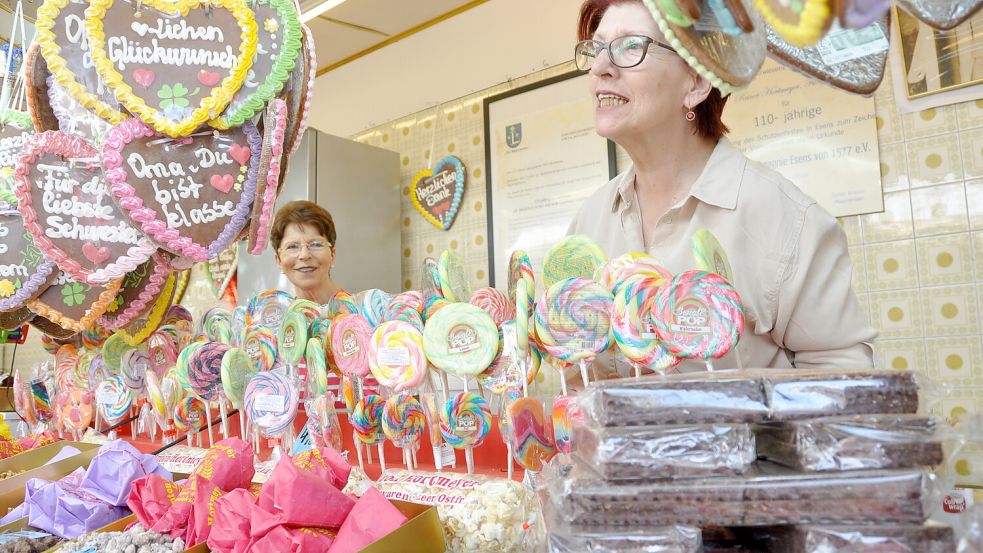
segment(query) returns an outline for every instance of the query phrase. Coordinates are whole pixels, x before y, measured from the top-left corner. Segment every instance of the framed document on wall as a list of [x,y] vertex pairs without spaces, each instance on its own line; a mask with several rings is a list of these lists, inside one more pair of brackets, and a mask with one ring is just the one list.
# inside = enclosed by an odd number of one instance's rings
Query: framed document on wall
[[572,220],[587,198],[616,175],[615,144],[595,134],[593,121],[594,101],[589,92],[586,73],[572,72],[484,99],[489,249],[490,285],[505,289],[511,252],[519,248],[528,254],[537,273],[541,270],[543,255],[550,246],[565,235]]

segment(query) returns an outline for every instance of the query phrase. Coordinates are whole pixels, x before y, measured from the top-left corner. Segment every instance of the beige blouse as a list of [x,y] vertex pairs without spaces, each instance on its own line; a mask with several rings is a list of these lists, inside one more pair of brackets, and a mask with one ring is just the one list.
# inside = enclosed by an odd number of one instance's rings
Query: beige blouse
[[[664,215],[653,230],[653,246],[646,250],[674,274],[695,268],[691,239],[696,230],[707,227],[718,239],[728,255],[734,274],[732,281],[746,304],[746,329],[738,347],[740,362],[733,351],[713,364],[717,368],[755,367],[759,368],[786,367],[871,368],[873,364],[872,342],[877,334],[862,311],[852,288],[852,267],[845,236],[836,219],[784,177],[761,164],[748,159],[726,139],[720,140],[689,194]],[[599,189],[585,203],[569,228],[569,234],[584,234],[598,242],[611,258],[630,252],[645,252],[640,213],[634,185],[635,174],[633,166]],[[612,377],[609,358],[594,363],[601,378]],[[678,366],[681,371],[705,370],[705,364],[689,361]],[[631,374],[631,368],[618,361],[617,370],[621,375]]]

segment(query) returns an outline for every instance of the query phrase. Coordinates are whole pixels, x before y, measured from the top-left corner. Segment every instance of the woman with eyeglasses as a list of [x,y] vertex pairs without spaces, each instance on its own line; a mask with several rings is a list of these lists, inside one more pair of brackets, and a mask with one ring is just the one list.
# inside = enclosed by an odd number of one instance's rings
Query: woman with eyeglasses
[[[811,367],[864,368],[873,366],[871,343],[876,336],[852,289],[852,269],[845,234],[831,215],[784,177],[745,156],[723,136],[728,130],[720,118],[727,100],[673,51],[642,0],[587,0],[581,7],[575,56],[578,68],[588,72],[590,92],[594,99],[595,131],[624,148],[633,164],[590,197],[570,226],[569,233],[586,235],[597,241],[612,258],[628,252],[648,252],[675,274],[693,268],[692,237],[698,229],[707,228],[716,236],[729,256],[734,274],[731,279],[746,305],[746,329],[738,349],[744,367]],[[720,369],[739,366],[734,351],[714,365]],[[685,362],[678,367],[683,371],[700,370],[703,363]],[[676,4],[674,0],[652,0],[651,5]],[[630,368],[618,365],[617,374],[630,374]],[[616,376],[609,366],[607,377]]]
[[336,230],[331,214],[320,206],[310,201],[299,200],[290,202],[280,208],[276,214],[271,230],[271,242],[275,252],[275,257],[281,271],[295,287],[295,296],[299,299],[307,299],[324,306],[341,288],[331,278],[336,252]]

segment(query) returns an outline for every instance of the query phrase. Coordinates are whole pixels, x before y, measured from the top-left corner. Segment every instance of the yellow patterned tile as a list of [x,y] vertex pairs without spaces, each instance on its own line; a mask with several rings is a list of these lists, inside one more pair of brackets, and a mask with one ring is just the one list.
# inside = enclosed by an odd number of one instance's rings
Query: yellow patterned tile
[[973,281],[973,268],[971,248],[971,238],[969,233],[961,233],[917,240],[918,262],[918,269],[921,286],[930,286],[968,283]]
[[979,400],[971,394],[967,393],[961,394],[947,394],[947,397],[937,404],[938,408],[933,410],[937,416],[941,416],[951,424],[955,424],[964,420],[969,417],[981,412]]
[[861,246],[853,246],[848,248],[849,255],[851,259],[853,271],[852,274],[852,283],[854,291],[859,292],[867,291],[867,278],[866,265],[864,259],[864,248]]
[[955,106],[956,110],[957,118],[960,129],[968,129],[983,126],[983,99],[961,103]]
[[908,188],[908,172],[907,159],[905,146],[902,142],[893,144],[884,144],[879,147],[880,157],[880,171],[882,187],[885,192]]
[[868,278],[868,288],[872,291],[895,289],[917,288],[917,266],[914,240],[899,241],[873,244],[865,246],[866,267]]
[[897,111],[893,101],[883,102],[878,101],[876,104],[876,117],[875,121],[879,143],[884,144],[898,143],[904,140],[901,118]]
[[963,232],[969,229],[965,192],[963,183],[957,183],[916,190],[911,190],[911,202],[915,233],[918,237],[945,233]]
[[968,441],[960,447],[954,450],[951,457],[942,469],[947,477],[952,478],[956,486],[971,487],[980,487],[983,482],[983,448],[979,442],[973,441]]
[[983,384],[983,352],[979,336],[965,336],[963,337],[931,338],[925,340],[929,370],[929,375],[952,383],[968,385],[976,385]]
[[851,216],[838,218],[838,222],[846,235],[848,245],[859,245],[862,241],[862,234],[859,216]]
[[964,173],[966,179],[983,177],[983,127],[961,132],[959,138],[961,150],[961,157],[963,161]]
[[983,180],[965,182],[970,228],[974,230],[978,230],[983,229]]
[[910,196],[908,191],[884,193],[884,211],[880,213],[874,213],[861,216],[861,223],[864,242],[872,242],[903,239],[913,237],[913,229]]
[[979,317],[976,299],[976,292],[972,285],[960,285],[943,287],[921,288],[922,307],[925,324],[925,336],[945,336],[969,334],[980,334]]
[[910,186],[914,187],[925,186],[963,179],[963,172],[959,141],[956,134],[948,134],[935,137],[913,140],[906,142]]
[[905,137],[909,140],[952,132],[957,130],[957,120],[954,106],[944,106],[937,108],[931,108],[915,113],[909,113],[901,116]]
[[907,369],[919,371],[925,371],[927,367],[924,344],[922,340],[878,340],[876,344],[879,357],[879,361],[876,366],[880,368],[891,368],[901,370]]
[[975,262],[975,277],[977,281],[983,281],[983,231],[972,233],[972,240]]
[[919,300],[917,290],[906,290],[871,293],[871,322],[880,332],[879,339],[921,338],[923,334],[922,321],[922,304]]
[[856,293],[857,299],[865,318],[868,322],[872,320],[871,313],[870,299],[870,295],[866,293]]

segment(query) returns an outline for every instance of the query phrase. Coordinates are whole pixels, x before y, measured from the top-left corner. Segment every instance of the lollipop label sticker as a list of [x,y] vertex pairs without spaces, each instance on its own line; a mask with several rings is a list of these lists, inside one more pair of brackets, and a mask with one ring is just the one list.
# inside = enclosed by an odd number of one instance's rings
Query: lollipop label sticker
[[648,340],[654,340],[659,338],[656,332],[652,314],[648,313],[641,318],[641,338]]
[[709,311],[704,302],[694,298],[688,298],[679,302],[673,314],[673,320],[669,326],[671,331],[675,332],[691,334],[711,334],[711,329],[709,323]]
[[344,332],[342,338],[342,353],[343,357],[347,358],[359,353],[360,349],[355,331],[349,329]]
[[410,362],[410,354],[408,348],[404,347],[383,347],[378,350],[377,356],[379,365],[392,366],[409,366]]
[[478,428],[478,422],[476,416],[470,412],[462,412],[457,418],[455,426],[455,433],[460,434],[469,434],[475,432]]
[[291,326],[289,326],[284,329],[283,340],[283,348],[287,349],[291,349],[295,347],[297,342],[296,337],[296,330]]
[[459,323],[451,328],[447,335],[448,349],[449,353],[462,353],[474,350],[480,347],[480,343],[478,338],[478,334],[472,326],[466,323]]
[[261,395],[256,398],[255,405],[256,411],[264,413],[278,413],[284,410],[285,401],[285,397],[281,395],[276,395],[271,394],[267,395]]
[[251,359],[255,360],[259,358],[261,353],[261,347],[257,339],[253,338],[246,342],[245,347],[245,352]]
[[268,305],[262,310],[260,317],[264,325],[270,328],[278,328],[282,321],[284,315],[284,311],[282,307],[278,305]]

